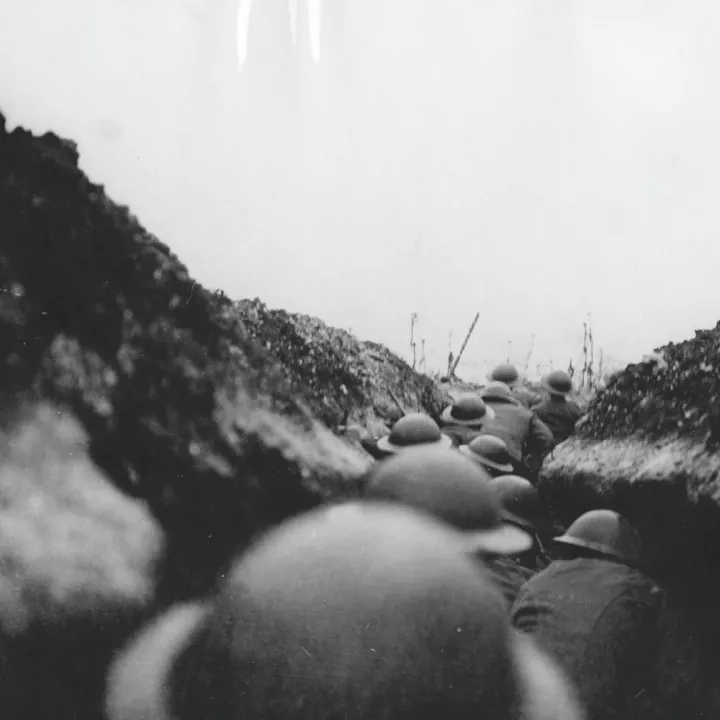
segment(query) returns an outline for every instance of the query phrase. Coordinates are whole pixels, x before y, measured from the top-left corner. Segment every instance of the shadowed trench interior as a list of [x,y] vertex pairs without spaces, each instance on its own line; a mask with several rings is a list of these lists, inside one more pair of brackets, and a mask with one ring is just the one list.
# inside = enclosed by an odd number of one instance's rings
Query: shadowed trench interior
[[582,513],[599,508],[611,509],[626,516],[638,530],[642,538],[648,572],[667,592],[663,624],[664,644],[659,659],[664,683],[675,690],[665,694],[669,699],[658,711],[662,717],[688,716],[703,717],[720,709],[720,540],[720,508],[712,498],[704,496],[694,499],[688,498],[688,478],[680,475],[670,480],[652,480],[629,482],[615,482],[608,488],[601,478],[582,476],[553,479],[552,483],[540,482],[541,493],[558,521],[566,527]]

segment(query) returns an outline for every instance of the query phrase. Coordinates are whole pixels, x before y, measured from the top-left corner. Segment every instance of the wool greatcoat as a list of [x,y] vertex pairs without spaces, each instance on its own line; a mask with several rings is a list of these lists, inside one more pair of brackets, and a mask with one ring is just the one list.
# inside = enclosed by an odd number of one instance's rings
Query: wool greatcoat
[[574,682],[587,713],[587,720],[636,720],[648,706],[650,696],[657,692],[657,655],[659,644],[658,629],[663,595],[652,580],[640,571],[610,560],[579,558],[556,561],[530,579],[519,592],[511,612],[513,625],[520,631],[530,634],[545,649],[554,656]]

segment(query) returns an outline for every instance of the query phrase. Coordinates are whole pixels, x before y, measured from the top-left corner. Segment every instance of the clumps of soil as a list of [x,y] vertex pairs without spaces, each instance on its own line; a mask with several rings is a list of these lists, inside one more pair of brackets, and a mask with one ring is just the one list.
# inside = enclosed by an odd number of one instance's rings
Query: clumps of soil
[[118,643],[142,620],[153,599],[157,565],[162,549],[163,535],[144,504],[123,494],[102,475],[86,454],[86,435],[69,413],[42,403],[19,413],[12,428],[0,433],[0,661],[4,680],[0,689],[0,713],[5,717],[64,718],[76,720],[98,718],[106,667]]
[[649,573],[662,583],[668,593],[662,631],[666,643],[660,658],[664,673],[661,680],[669,703],[658,709],[657,717],[678,717],[699,718],[715,716],[720,709],[720,653],[720,623],[716,612],[720,594],[720,506],[718,502],[719,459],[690,438],[666,438],[652,443],[638,437],[597,441],[575,436],[560,445],[543,468],[540,484],[540,492],[556,520],[566,526],[587,510],[604,507],[620,512],[632,522],[643,537]]
[[0,593],[3,609],[0,618],[0,633],[6,636],[22,634],[39,616],[46,622],[95,612],[99,608],[144,607],[152,597],[156,565],[164,541],[158,526],[143,504],[122,494],[100,473],[86,455],[86,435],[70,415],[50,406],[38,405],[22,415],[9,433],[0,433]]
[[[117,205],[78,168],[77,146],[50,133],[39,138],[20,128],[9,133],[0,114],[0,364],[0,422],[12,425],[15,409],[43,399],[73,412],[88,434],[92,458],[120,490],[146,502],[167,536],[167,555],[160,579],[160,597],[176,600],[208,592],[235,552],[268,526],[336,495],[355,494],[368,460],[323,428],[297,399],[285,368],[247,333],[230,301],[198,285],[168,247],[145,230],[127,208]],[[353,389],[352,402],[363,398]]]
[[287,372],[293,390],[302,396],[314,414],[330,427],[354,423],[364,424],[375,418],[392,423],[401,415],[400,405],[406,411],[424,411],[436,418],[450,400],[429,377],[415,372],[406,362],[383,346],[372,342],[362,342],[346,331],[328,326],[317,318],[269,308],[258,299],[238,301],[233,305],[250,337],[265,348]]
[[700,595],[710,593],[720,598],[720,555],[715,548],[720,547],[720,457],[717,453],[720,404],[720,322],[713,330],[696,331],[694,339],[661,347],[612,377],[605,388],[599,390],[577,428],[577,435],[556,448],[542,469],[541,489],[566,524],[580,513],[597,506],[615,507],[653,536],[653,545],[664,548],[657,560],[657,570],[679,586],[694,587]]
[[[259,303],[235,304],[222,294],[209,292],[193,279],[174,254],[79,169],[77,146],[50,133],[37,137],[21,128],[9,132],[0,114],[0,438],[9,437],[17,447],[0,452],[0,486],[5,536],[0,631],[0,665],[7,676],[0,695],[0,715],[48,720],[94,720],[100,716],[104,669],[111,654],[144,617],[170,603],[209,594],[235,556],[270,526],[328,500],[357,495],[371,460],[324,426],[363,418],[369,412],[385,418],[399,412],[390,390],[411,408],[439,409],[431,381],[417,375],[384,348],[361,343],[314,320],[267,310]],[[72,440],[74,429],[88,441]]]
[[561,523],[566,525],[587,510],[605,506],[625,514],[640,531],[645,541],[650,572],[668,589],[668,620],[675,630],[666,665],[671,669],[662,683],[673,688],[675,705],[667,711],[672,718],[679,712],[688,717],[714,716],[720,709],[720,652],[720,624],[717,617],[717,604],[720,599],[720,442],[720,322],[713,330],[696,332],[693,339],[661,348],[616,374],[591,402],[588,413],[579,424],[577,435],[558,446],[541,470],[540,491]]
[[[720,596],[720,577],[715,568],[720,556],[714,549],[720,542],[720,456],[716,452],[720,438],[720,322],[713,330],[696,331],[694,338],[681,343],[671,343],[658,349],[613,376],[592,400],[587,413],[578,425],[576,435],[555,449],[542,468],[541,488],[565,523],[591,507],[612,506],[646,527],[664,548],[665,559],[658,559],[658,570],[674,576],[680,584],[713,586],[712,591]],[[692,564],[687,562],[688,553],[696,559]]]
[[641,362],[630,365],[611,379],[606,388],[600,391],[590,407],[589,413],[578,428],[578,436],[595,439],[622,438],[637,435],[652,441],[672,435],[707,443],[710,450],[716,449],[720,440],[720,323],[712,330],[696,331],[694,339],[679,343],[671,343],[656,350]]

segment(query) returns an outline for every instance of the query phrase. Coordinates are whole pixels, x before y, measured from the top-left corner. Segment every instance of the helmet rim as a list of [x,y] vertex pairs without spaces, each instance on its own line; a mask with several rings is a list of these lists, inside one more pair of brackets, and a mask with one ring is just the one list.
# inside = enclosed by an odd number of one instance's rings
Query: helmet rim
[[445,449],[449,449],[452,445],[452,439],[447,435],[441,432],[440,436],[437,440],[433,441],[402,445],[392,442],[389,435],[378,440],[377,446],[380,450],[391,453],[398,453],[410,449],[421,447],[437,447]]
[[628,564],[635,565],[639,565],[639,558],[623,554],[606,545],[584,540],[566,535],[562,535],[553,539],[554,543],[593,551],[605,557],[616,559]]
[[444,409],[441,415],[442,421],[446,423],[471,427],[476,426],[480,427],[495,418],[495,411],[489,406],[478,396],[477,398],[482,405],[477,408],[483,407],[484,411],[481,415],[465,419],[461,418],[454,414],[454,411],[460,402],[458,400]]
[[461,453],[475,462],[481,465],[493,468],[494,469],[505,472],[510,472],[515,468],[509,463],[504,464],[498,463],[476,453],[466,445],[461,445],[458,449]]

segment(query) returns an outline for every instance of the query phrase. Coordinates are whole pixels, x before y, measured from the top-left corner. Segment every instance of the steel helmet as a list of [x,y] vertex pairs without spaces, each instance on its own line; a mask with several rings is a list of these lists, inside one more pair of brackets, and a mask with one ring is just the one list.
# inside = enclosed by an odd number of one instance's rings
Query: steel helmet
[[[517,701],[510,628],[505,602],[488,574],[463,552],[456,531],[408,509],[363,503],[350,503],[305,514],[269,533],[234,565],[210,613],[189,636],[168,677],[166,720],[188,720],[199,717],[313,720],[341,716],[359,720],[392,717],[464,718],[484,712],[493,717],[508,717]],[[109,716],[111,720],[143,720],[151,717],[134,687],[126,685],[124,693],[114,692],[120,703]],[[135,654],[136,667],[143,667],[149,655]]]
[[448,424],[463,425],[471,427],[480,427],[485,423],[495,417],[495,413],[493,409],[486,405],[482,398],[475,394],[466,394],[458,399],[450,406],[445,409],[441,417],[442,421]]
[[471,462],[458,453],[430,448],[416,448],[379,463],[373,470],[365,487],[365,497],[370,500],[381,500],[401,503],[434,516],[464,533],[467,546],[471,552],[493,554],[515,554],[523,552],[532,546],[533,538],[518,527],[504,522],[502,508],[491,490],[489,475],[481,466]]
[[468,445],[460,446],[459,450],[462,454],[485,467],[505,473],[512,473],[513,469],[512,460],[506,444],[502,439],[492,435],[481,435],[472,440]]
[[145,627],[119,652],[108,671],[105,704],[105,716],[110,720],[175,720],[176,716],[172,711],[173,695],[169,682],[175,663],[181,658],[190,640],[209,616],[211,604],[196,602],[174,606]]
[[627,564],[637,566],[642,563],[641,550],[641,540],[639,534],[626,518],[616,512],[606,509],[598,509],[583,514],[571,524],[563,536],[555,538],[555,542],[559,544],[589,550],[597,554],[621,560]]
[[513,402],[518,402],[514,397],[511,388],[503,382],[491,382],[482,389],[481,396],[484,400],[509,400]]
[[545,375],[542,380],[542,387],[548,392],[552,394],[565,396],[572,391],[572,381],[569,375],[565,372],[561,370],[555,370]]
[[508,520],[517,524],[531,532],[535,533],[542,527],[548,525],[548,520],[541,505],[537,489],[526,479],[516,475],[505,475],[491,479],[491,486],[500,504],[509,515]]
[[500,382],[506,385],[511,386],[515,384],[519,381],[519,374],[516,368],[512,364],[504,363],[497,366],[487,375],[487,379],[492,383],[496,382]]
[[443,434],[435,421],[428,415],[421,413],[411,413],[396,421],[389,435],[378,440],[377,448],[387,453],[395,453],[403,451],[413,446],[422,445],[438,445],[439,447],[450,448],[452,444],[451,438]]

